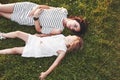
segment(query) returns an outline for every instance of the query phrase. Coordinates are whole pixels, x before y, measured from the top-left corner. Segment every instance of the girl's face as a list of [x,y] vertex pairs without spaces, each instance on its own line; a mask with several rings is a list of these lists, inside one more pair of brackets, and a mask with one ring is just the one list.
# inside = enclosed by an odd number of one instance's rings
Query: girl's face
[[78,47],[79,47],[80,37],[78,37],[74,35],[72,36],[70,35],[66,37],[67,39],[67,43],[70,45],[69,50],[72,50]]
[[67,38],[68,42],[71,43],[78,39],[79,38],[75,35],[68,35]]
[[73,31],[78,31],[76,32],[80,31],[80,27],[79,23],[75,20],[69,20],[68,22],[67,20],[66,26],[67,28]]

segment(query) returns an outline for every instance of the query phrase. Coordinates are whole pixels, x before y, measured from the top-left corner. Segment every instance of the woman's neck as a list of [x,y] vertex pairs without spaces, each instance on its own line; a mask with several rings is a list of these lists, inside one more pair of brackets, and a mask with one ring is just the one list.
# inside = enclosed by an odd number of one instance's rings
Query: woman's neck
[[62,22],[63,22],[63,26],[66,27],[66,24],[68,20],[67,18],[64,18]]

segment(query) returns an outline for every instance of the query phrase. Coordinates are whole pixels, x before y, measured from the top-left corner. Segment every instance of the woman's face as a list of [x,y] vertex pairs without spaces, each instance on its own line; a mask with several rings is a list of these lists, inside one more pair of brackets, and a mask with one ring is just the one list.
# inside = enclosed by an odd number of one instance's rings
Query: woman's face
[[69,20],[68,22],[67,20],[66,27],[69,29],[75,31],[80,31],[80,27],[79,23],[75,20]]

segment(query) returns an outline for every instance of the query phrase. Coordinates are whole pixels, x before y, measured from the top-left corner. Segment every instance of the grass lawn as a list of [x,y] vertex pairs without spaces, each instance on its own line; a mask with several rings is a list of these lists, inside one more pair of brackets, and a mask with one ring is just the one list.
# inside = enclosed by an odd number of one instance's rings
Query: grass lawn
[[[84,37],[83,36],[84,42],[84,46],[83,50],[81,50],[74,52],[68,54],[62,62],[46,79],[47,80],[120,80],[120,0],[78,0],[74,1],[70,0],[58,0],[60,1],[54,0],[28,0],[26,1],[30,1],[43,4],[48,4],[54,6],[62,6],[67,8],[69,12],[69,14],[76,15],[82,14],[89,22],[89,26],[88,31]],[[0,80],[38,80],[38,77],[41,72],[47,70],[56,58],[57,57],[43,58],[24,58],[19,55],[0,55]],[[7,32],[19,30],[33,34],[35,33],[34,27],[22,26],[16,23],[2,17],[0,17],[0,32]],[[0,49],[9,48],[16,46],[24,46],[24,42],[18,39],[7,39],[5,40],[1,40],[0,43]],[[7,3],[20,1],[24,1],[22,0],[6,0],[6,2],[2,0],[0,0],[0,3]],[[66,29],[63,33],[67,36],[69,32]]]

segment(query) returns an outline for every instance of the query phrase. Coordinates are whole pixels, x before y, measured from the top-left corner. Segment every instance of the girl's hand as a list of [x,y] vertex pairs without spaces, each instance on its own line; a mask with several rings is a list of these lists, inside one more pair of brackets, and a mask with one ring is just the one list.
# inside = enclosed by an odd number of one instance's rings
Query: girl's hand
[[45,79],[47,76],[46,72],[41,72],[40,76],[39,77],[40,80],[45,80]]

